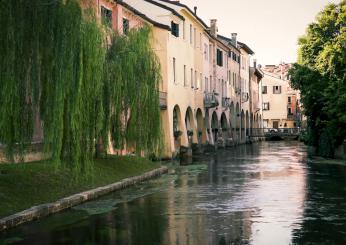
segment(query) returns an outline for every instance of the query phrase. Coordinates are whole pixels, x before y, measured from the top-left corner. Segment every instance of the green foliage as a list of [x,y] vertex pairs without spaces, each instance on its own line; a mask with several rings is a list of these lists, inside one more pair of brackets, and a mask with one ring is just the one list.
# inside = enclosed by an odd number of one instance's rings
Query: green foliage
[[112,156],[105,159],[96,159],[92,168],[88,174],[92,177],[86,176],[80,176],[79,181],[71,181],[75,176],[75,171],[65,168],[55,170],[54,166],[51,161],[44,161],[22,164],[0,164],[0,218],[4,217],[31,207],[37,205],[44,203],[53,202],[61,198],[84,191],[110,184],[125,178],[139,175],[159,167],[160,163],[155,163],[143,158],[132,156]]
[[293,87],[300,90],[304,107],[304,111],[308,119],[309,144],[316,146],[319,154],[331,157],[334,155],[334,150],[342,141],[346,136],[346,0],[338,4],[329,4],[318,15],[315,23],[310,24],[305,35],[299,40],[298,63],[294,65],[290,72]]
[[139,153],[145,151],[147,155],[159,150],[161,130],[160,123],[160,116],[158,86],[161,79],[160,72],[160,66],[158,61],[150,46],[150,36],[151,32],[149,27],[146,26],[139,30],[130,30],[126,37],[115,34],[112,39],[112,44],[107,53],[107,61],[105,64],[105,96],[104,94],[106,116],[104,142],[106,142],[110,131],[115,147],[120,148],[125,146],[132,147]]
[[34,117],[38,112],[43,123],[45,150],[51,154],[53,161],[60,167],[64,162],[77,171],[87,172],[91,168],[95,150],[95,143],[103,136],[104,142],[108,142],[108,132],[112,132],[113,139],[120,145],[136,143],[132,146],[139,152],[144,151],[153,152],[159,144],[160,134],[160,114],[158,90],[158,83],[160,79],[160,68],[154,54],[149,45],[150,27],[132,31],[126,36],[114,35],[110,49],[106,49],[106,32],[109,36],[109,29],[98,24],[91,10],[81,10],[78,0],[59,0],[55,1],[45,0],[18,0],[14,1],[2,1],[0,9],[0,88],[0,141],[6,145],[7,156],[12,159],[18,147],[19,153],[23,154],[25,145],[31,142],[33,134]]

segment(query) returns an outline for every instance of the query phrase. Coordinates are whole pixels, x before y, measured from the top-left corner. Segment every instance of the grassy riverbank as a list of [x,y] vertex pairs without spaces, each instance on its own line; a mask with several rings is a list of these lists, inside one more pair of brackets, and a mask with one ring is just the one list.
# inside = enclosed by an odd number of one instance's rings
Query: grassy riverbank
[[154,169],[160,167],[160,163],[155,163],[143,158],[128,156],[123,156],[119,157],[113,157],[106,159],[95,160],[95,165],[89,177],[80,177],[77,182],[74,179],[74,173],[67,169],[55,170],[53,165],[47,161],[19,164],[0,164],[0,218],[4,217],[31,207],[32,206],[55,201],[59,199],[70,195],[115,182],[128,177],[135,176]]

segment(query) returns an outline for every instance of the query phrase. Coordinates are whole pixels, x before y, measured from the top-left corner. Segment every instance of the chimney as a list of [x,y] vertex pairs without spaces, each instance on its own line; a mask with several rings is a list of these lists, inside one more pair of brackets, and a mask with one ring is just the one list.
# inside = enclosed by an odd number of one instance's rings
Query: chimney
[[211,19],[210,22],[210,32],[212,36],[216,37],[217,35],[218,30],[217,25],[217,19]]
[[257,67],[257,60],[255,58],[253,61],[254,68],[256,69]]
[[197,15],[197,6],[194,6],[194,14]]
[[233,46],[234,44],[237,48],[237,33],[232,33],[231,36]]

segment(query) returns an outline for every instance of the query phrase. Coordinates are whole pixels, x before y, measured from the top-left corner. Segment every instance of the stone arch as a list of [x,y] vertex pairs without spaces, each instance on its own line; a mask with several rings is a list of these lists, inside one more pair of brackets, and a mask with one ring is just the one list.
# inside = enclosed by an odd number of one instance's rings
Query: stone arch
[[177,105],[175,105],[173,109],[173,131],[174,143],[175,149],[179,149],[182,144],[184,142],[186,138],[183,133],[184,133],[184,126],[182,122],[180,107]]
[[245,126],[246,124],[245,133],[245,137],[248,137],[250,133],[250,122],[249,113],[246,109],[245,118]]
[[241,120],[241,115],[239,103],[237,101],[235,109],[235,137],[234,137],[237,142],[240,142],[241,136],[240,128]]
[[203,119],[203,114],[201,109],[199,108],[198,108],[196,113],[197,131],[197,143],[200,144],[204,144],[206,141],[206,134],[205,121]]
[[245,126],[246,128],[245,121],[245,114],[243,109],[241,112],[241,114],[240,118],[241,122],[240,125],[241,123],[240,134],[240,138],[242,142],[245,140]]
[[189,140],[189,145],[192,143],[197,143],[196,140],[197,142],[196,129],[195,131],[194,118],[193,113],[191,107],[188,107],[185,114],[185,125],[186,131],[185,133],[187,137]]
[[221,125],[222,130],[227,130],[229,127],[227,118],[225,113],[223,112],[221,115],[221,121],[220,119]]
[[216,111],[214,111],[212,115],[211,124],[211,129],[213,137],[213,142],[216,143],[217,139],[217,135],[219,128],[219,122]]

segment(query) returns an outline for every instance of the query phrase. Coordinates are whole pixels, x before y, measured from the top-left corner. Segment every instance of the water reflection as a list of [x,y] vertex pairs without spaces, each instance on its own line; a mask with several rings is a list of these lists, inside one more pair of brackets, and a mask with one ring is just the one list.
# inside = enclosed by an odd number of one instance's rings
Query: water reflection
[[345,239],[346,223],[346,195],[345,181],[346,169],[342,166],[306,166],[306,148],[296,142],[263,142],[263,143],[239,147],[204,156],[190,166],[173,166],[169,175],[76,207],[66,212],[8,231],[0,236],[1,243],[16,244],[176,244],[182,245],[229,244],[305,244],[311,242],[322,245],[325,237],[330,244],[337,244]]

